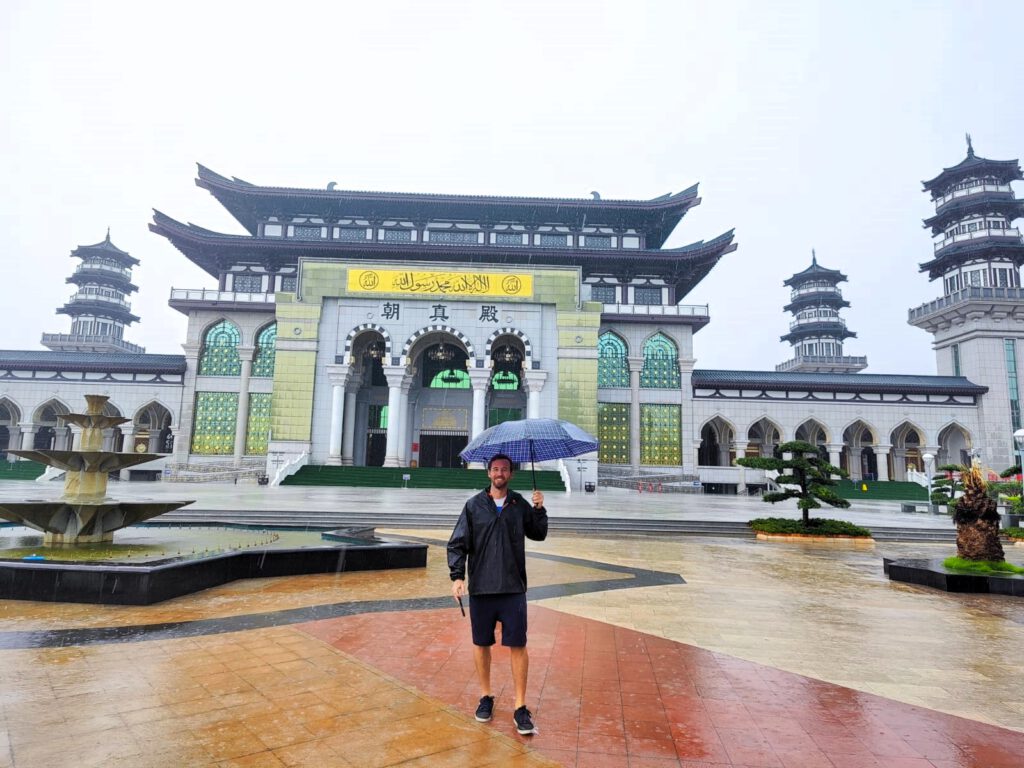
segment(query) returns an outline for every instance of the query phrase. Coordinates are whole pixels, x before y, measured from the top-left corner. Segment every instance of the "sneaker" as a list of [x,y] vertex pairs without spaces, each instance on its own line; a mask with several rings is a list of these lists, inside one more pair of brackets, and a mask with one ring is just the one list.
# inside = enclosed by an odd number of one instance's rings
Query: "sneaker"
[[524,705],[514,711],[513,718],[517,731],[521,735],[527,735],[534,734],[538,732],[533,722],[531,713]]
[[476,720],[483,723],[491,721],[493,713],[494,700],[494,696],[483,696],[480,700],[475,715]]

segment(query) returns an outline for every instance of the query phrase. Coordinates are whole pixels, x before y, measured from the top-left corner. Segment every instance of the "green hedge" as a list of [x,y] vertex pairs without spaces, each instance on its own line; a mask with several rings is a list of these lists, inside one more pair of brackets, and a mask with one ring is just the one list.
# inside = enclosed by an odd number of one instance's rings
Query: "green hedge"
[[772,517],[755,519],[747,523],[756,532],[778,534],[797,534],[823,536],[840,536],[871,537],[871,532],[867,529],[845,521],[821,518],[810,518],[808,525],[804,525],[801,520],[793,519]]
[[1024,538],[1024,528],[1018,527],[1008,527],[1002,531],[1004,534],[1013,538]]

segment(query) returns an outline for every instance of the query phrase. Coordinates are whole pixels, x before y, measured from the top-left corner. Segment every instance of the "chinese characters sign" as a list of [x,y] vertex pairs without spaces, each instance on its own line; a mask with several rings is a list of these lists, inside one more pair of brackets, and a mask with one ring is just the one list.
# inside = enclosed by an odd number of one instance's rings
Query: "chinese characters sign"
[[348,269],[348,289],[349,293],[395,293],[413,295],[476,296],[495,297],[523,297],[528,298],[533,296],[533,275],[529,274],[387,270]]

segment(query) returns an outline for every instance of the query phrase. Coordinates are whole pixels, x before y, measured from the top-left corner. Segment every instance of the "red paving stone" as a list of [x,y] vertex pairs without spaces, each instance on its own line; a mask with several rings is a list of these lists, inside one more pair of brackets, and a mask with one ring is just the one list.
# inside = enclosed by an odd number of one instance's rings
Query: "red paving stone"
[[[530,637],[530,677],[528,701],[541,733],[529,739],[534,750],[565,765],[586,768],[606,766],[697,768],[726,765],[747,768],[1024,768],[1024,734],[891,700],[676,642],[533,605],[529,607]],[[305,624],[300,628],[409,685],[471,714],[478,698],[468,621],[456,609],[365,614]],[[507,650],[495,648],[491,682],[496,698],[494,728],[519,740],[511,721],[512,691]]]

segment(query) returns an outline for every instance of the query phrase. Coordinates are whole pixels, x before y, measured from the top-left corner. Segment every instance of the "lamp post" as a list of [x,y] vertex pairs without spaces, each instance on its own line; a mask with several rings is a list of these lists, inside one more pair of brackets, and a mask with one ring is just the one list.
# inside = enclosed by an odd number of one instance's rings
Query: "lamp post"
[[586,470],[586,465],[585,461],[581,459],[577,459],[577,469],[579,473],[579,489],[581,493],[584,491],[584,474]]
[[921,456],[924,463],[928,486],[927,487],[929,510],[933,504],[932,497],[932,486],[934,455],[930,453],[926,453]]

